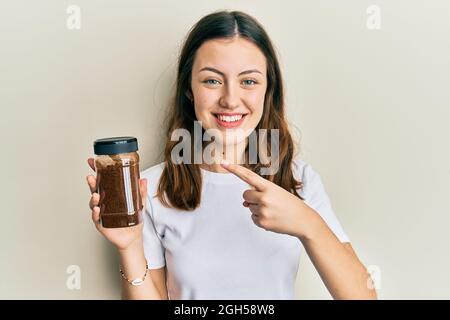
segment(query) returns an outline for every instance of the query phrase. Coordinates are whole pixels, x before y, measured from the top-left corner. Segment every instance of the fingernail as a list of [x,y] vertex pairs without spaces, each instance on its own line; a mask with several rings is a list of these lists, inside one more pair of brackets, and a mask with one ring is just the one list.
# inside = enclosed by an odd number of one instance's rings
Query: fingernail
[[223,159],[222,159],[220,163],[222,164],[220,165],[228,166],[229,164],[229,162],[227,160]]

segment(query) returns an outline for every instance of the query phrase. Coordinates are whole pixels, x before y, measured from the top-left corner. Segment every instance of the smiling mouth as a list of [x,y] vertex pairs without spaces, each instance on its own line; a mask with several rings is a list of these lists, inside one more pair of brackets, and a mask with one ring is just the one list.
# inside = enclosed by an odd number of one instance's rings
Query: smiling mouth
[[241,113],[212,113],[215,117],[216,122],[220,128],[229,129],[236,128],[242,125],[242,124],[246,118],[247,114]]
[[247,114],[238,113],[228,114],[222,114],[216,113],[218,114],[213,114],[220,122],[229,123],[236,123],[243,119]]

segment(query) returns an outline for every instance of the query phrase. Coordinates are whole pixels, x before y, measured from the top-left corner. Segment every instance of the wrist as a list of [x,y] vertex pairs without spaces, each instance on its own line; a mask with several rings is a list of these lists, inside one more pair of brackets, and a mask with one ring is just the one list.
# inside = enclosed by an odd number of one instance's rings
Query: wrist
[[143,252],[143,241],[142,237],[139,237],[133,241],[130,245],[125,248],[119,248],[117,249],[120,256],[122,257],[126,257],[135,255],[140,253]]
[[302,206],[301,223],[297,224],[302,229],[297,232],[297,236],[302,243],[316,239],[321,233],[321,229],[325,223],[321,217],[313,208],[309,207],[306,203],[302,201]]
[[142,276],[146,273],[148,268],[146,266],[147,262],[145,258],[142,240],[136,239],[132,244],[125,249],[119,249],[120,262],[119,266],[122,277],[126,280],[131,283],[133,279],[140,279],[144,280],[146,278]]
[[143,275],[143,276],[131,279],[127,278],[121,266],[119,270],[122,278],[122,279],[134,286],[139,286],[143,284],[145,280],[149,270],[148,267],[148,263],[145,259],[146,266],[145,267],[145,272]]

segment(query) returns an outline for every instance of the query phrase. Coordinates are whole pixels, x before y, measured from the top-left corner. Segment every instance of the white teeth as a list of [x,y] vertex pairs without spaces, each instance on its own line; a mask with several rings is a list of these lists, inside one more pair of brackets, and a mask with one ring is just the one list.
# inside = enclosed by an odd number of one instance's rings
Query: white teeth
[[232,122],[240,120],[243,116],[244,115],[227,116],[221,115],[217,115],[219,119],[219,120],[227,122]]

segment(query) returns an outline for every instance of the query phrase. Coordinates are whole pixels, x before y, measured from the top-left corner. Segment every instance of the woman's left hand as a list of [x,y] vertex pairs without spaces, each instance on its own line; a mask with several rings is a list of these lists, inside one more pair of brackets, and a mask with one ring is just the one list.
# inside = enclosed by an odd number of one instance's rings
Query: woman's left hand
[[265,179],[254,172],[242,166],[228,163],[222,161],[221,165],[230,172],[234,174],[254,188],[244,191],[243,196],[244,200],[243,205],[249,208],[252,213],[251,218],[256,225],[266,230],[287,234],[301,238],[307,235],[311,226],[317,219],[318,214],[298,197],[279,186]]

